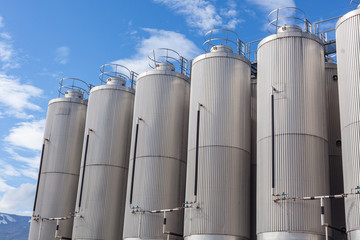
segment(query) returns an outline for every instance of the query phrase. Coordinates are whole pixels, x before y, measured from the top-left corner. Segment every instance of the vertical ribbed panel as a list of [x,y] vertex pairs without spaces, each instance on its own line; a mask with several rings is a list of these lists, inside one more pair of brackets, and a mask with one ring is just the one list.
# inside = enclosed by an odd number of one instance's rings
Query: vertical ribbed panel
[[256,145],[257,140],[256,136],[257,122],[257,79],[255,78],[256,79],[251,79],[251,183],[250,194],[251,200],[250,198],[251,203],[250,208],[250,239],[252,240],[256,240],[256,166],[257,168],[256,159]]
[[[44,135],[45,143],[42,168],[35,214],[43,218],[49,218],[69,216],[75,209],[76,193],[78,183],[85,124],[86,112],[87,107],[86,102],[79,99],[67,98],[58,98],[53,100],[49,103]],[[36,221],[32,220],[29,235],[29,240],[44,240],[55,239],[56,221]],[[69,220],[60,221],[60,226],[59,235],[66,237],[72,237],[73,218]]]
[[[132,119],[134,102],[134,91],[120,86],[118,89],[116,85],[104,85],[92,89],[89,99],[85,132],[85,141],[89,133],[89,139],[81,205],[79,210],[79,200],[81,188],[81,181],[79,185],[77,199],[76,210],[78,213],[74,221],[73,239],[101,239],[116,240],[122,237],[123,221],[124,217],[129,157],[131,138]],[[80,175],[80,180],[82,177],[85,154],[85,143],[84,145]]]
[[[275,156],[275,194],[281,194],[285,192],[290,197],[325,195],[329,194],[328,159],[326,93],[324,77],[324,52],[320,40],[306,33],[297,32],[293,33],[284,33],[271,36],[260,43],[258,51],[258,72],[257,125],[257,228],[258,239],[276,239],[260,234],[272,232],[288,232],[324,235],[324,230],[320,222],[320,201],[286,201],[274,202],[275,197],[271,196],[272,170],[272,158],[271,95],[274,88]],[[330,217],[330,209],[326,206],[326,223]],[[280,239],[289,239],[289,236]]]
[[[135,98],[133,129],[135,129],[139,117],[143,119],[139,123],[133,197],[133,206],[146,210],[158,210],[178,207],[183,205],[185,196],[186,154],[190,89],[189,79],[182,75],[171,71],[152,70],[140,75],[137,80],[137,92]],[[163,214],[146,214],[132,213],[129,204],[132,166],[135,137],[135,130],[133,130],[129,169],[127,198],[126,202],[123,238],[161,239],[165,237],[162,227],[163,219]],[[167,220],[166,231],[181,234],[183,230],[183,211],[167,213]]]
[[195,154],[196,148],[197,113],[199,103],[205,105],[200,110],[200,127],[198,173],[198,199],[199,208],[190,208],[185,210],[184,235],[187,239],[192,238],[196,239],[198,235],[221,235],[222,239],[229,238],[248,239],[250,234],[250,144],[251,121],[250,116],[250,69],[249,62],[241,56],[231,53],[218,52],[201,55],[193,61],[190,106],[188,158],[186,190],[186,201],[194,201]]
[[[341,123],[341,133],[343,160],[344,182],[344,191],[347,193],[354,192],[354,188],[360,185],[360,96],[360,43],[360,9],[357,9],[340,19],[336,30],[337,52],[338,62],[339,84],[340,113]],[[360,230],[360,195],[355,196],[350,196],[345,199],[347,231]]]
[[[330,194],[340,194],[344,193],[343,182],[342,155],[341,152],[341,136],[340,123],[339,100],[338,88],[337,65],[333,63],[325,63],[325,77],[327,93],[328,126],[328,136],[329,156]],[[345,227],[345,218],[344,199],[331,199],[332,226],[339,228]],[[346,235],[337,231],[333,231],[333,235],[334,239],[344,239]]]

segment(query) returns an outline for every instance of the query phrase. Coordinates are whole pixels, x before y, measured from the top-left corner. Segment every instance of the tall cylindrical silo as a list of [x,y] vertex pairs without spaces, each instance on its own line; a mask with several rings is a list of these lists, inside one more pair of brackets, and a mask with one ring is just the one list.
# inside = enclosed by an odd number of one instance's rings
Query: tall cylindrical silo
[[[43,147],[39,173],[38,186],[35,199],[34,208],[34,212],[30,227],[29,240],[44,240],[55,239],[55,235],[56,229],[59,228],[57,236],[71,238],[72,234],[73,220],[71,215],[75,208],[76,194],[80,168],[81,154],[83,143],[87,103],[84,99],[84,93],[78,88],[73,88],[74,84],[72,84],[70,90],[66,90],[63,97],[54,99],[49,102],[45,128]],[[59,226],[57,227],[57,221],[51,218],[64,218],[64,220],[59,220]],[[63,85],[60,91],[66,88],[70,85]]]
[[[186,189],[186,202],[189,206],[185,209],[184,232],[184,238],[188,240],[211,239],[250,239],[250,152],[251,148],[250,75],[250,61],[238,53],[234,53],[232,47],[225,45],[219,45],[210,38],[208,43],[214,45],[208,53],[199,56],[193,60],[190,106],[187,174]],[[217,30],[212,30],[210,35],[214,37]]]
[[[317,37],[295,25],[291,25],[280,27],[276,24],[276,33],[262,40],[258,47],[258,68],[257,128],[257,236],[259,240],[311,239],[312,240],[325,239],[325,227],[321,226],[320,201],[316,200],[310,201],[297,200],[301,197],[329,195],[327,123],[326,87],[324,77],[324,51],[322,41]],[[325,223],[329,223],[330,208],[326,206]],[[300,13],[298,9],[294,9],[296,13]],[[277,19],[276,23],[283,22]]]
[[[339,89],[341,129],[343,163],[344,189],[345,193],[354,193],[360,191],[360,133],[360,77],[360,62],[359,58],[360,52],[360,8],[359,8],[343,16],[338,22],[336,26],[337,59],[338,61]],[[349,239],[360,239],[360,195],[349,195],[345,200],[346,222],[348,235]]]
[[185,75],[175,71],[175,66],[167,61],[159,63],[155,58],[156,65],[154,69],[141,74],[137,77],[131,150],[124,224],[123,239],[164,239],[169,235],[170,239],[177,239],[177,235],[181,236],[183,228],[183,211],[167,212],[164,221],[164,213],[156,210],[172,209],[183,206],[185,190],[186,156],[188,121],[188,114],[190,87],[190,79]]
[[[112,64],[103,65],[101,77],[109,77],[106,84],[92,88],[89,98],[85,130],[84,144],[80,172],[80,178],[77,197],[76,210],[77,214],[74,220],[73,235],[73,239],[99,239],[116,240],[122,238],[125,207],[126,192],[131,136],[131,132],[135,90],[134,89],[134,73],[119,65]],[[121,73],[122,70],[129,71],[126,73]]]
[[[343,182],[342,157],[341,148],[341,139],[340,120],[339,103],[338,84],[337,63],[325,62],[325,77],[327,93],[328,133],[329,159],[330,194],[334,195],[344,193]],[[331,199],[331,210],[332,226],[336,227],[339,229],[345,228],[345,220],[344,199]],[[346,238],[345,234],[338,231],[333,231],[333,235],[334,239],[339,240]]]

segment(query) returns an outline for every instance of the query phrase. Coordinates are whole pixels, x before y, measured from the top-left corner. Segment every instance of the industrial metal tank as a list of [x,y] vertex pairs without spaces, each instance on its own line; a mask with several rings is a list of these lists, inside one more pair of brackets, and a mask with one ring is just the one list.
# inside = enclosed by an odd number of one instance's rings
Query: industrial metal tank
[[73,212],[75,208],[76,194],[79,175],[81,157],[81,153],[83,142],[87,104],[86,96],[89,86],[79,79],[71,79],[67,78],[60,81],[59,98],[54,99],[49,102],[45,128],[44,139],[42,150],[36,194],[29,236],[29,240],[43,240],[56,239],[55,236],[71,239],[73,222]]
[[257,169],[256,158],[256,144],[257,140],[256,136],[257,126],[257,81],[256,77],[252,77],[251,80],[251,151],[250,180],[250,186],[251,184],[250,191],[250,240],[256,240],[256,173]]
[[243,56],[242,45],[236,33],[229,30],[212,30],[206,34],[207,39],[204,44],[206,53],[194,59],[192,65],[192,78],[190,104],[188,153],[184,231],[184,238],[188,240],[209,239],[249,239],[250,235],[250,172],[251,128],[250,95],[251,90],[250,81],[250,61]]
[[[325,78],[327,93],[328,134],[329,158],[329,166],[330,188],[330,194],[335,195],[344,193],[343,180],[342,158],[341,145],[340,115],[339,108],[338,80],[337,69],[337,64],[332,61],[329,57],[325,63]],[[345,229],[345,218],[344,199],[331,199],[331,212],[332,226],[333,226],[339,229]],[[333,231],[333,237],[337,240],[346,239],[346,235],[339,231]]]
[[[274,29],[274,34],[262,40],[258,46],[257,68],[258,72],[257,79],[257,186],[257,239],[264,240],[306,239],[311,240],[325,239],[326,229],[322,222],[320,203],[316,200],[305,201],[301,198],[311,196],[323,196],[329,194],[329,177],[328,156],[326,87],[324,77],[324,51],[322,41],[317,37],[311,34],[311,27],[305,16],[301,16],[302,10],[295,8],[282,8],[273,11],[269,16],[270,24]],[[323,220],[329,223],[330,219],[329,201],[325,202],[326,213]],[[305,26],[304,30],[298,25]],[[272,15],[279,16],[272,19]]]
[[137,77],[131,149],[125,214],[123,239],[163,239],[167,236],[171,239],[177,239],[182,236],[183,224],[183,212],[182,208],[184,201],[185,189],[186,157],[190,87],[190,81],[187,61],[171,49],[155,49],[151,56],[154,69],[143,73]]
[[360,106],[359,102],[360,96],[360,92],[359,88],[360,82],[360,64],[359,60],[360,50],[360,8],[358,8],[346,14],[337,22],[336,27],[337,58],[338,62],[339,90],[340,114],[341,126],[341,133],[343,161],[344,191],[349,194],[345,199],[346,222],[348,235],[348,239],[360,239],[360,195],[353,195],[360,191],[360,147]]
[[101,67],[100,79],[103,85],[92,88],[89,98],[85,130],[84,142],[80,172],[80,177],[76,205],[76,215],[74,220],[73,233],[72,239],[78,240],[83,239],[97,239],[116,240],[122,238],[123,228],[123,223],[125,208],[126,190],[131,137],[132,121],[135,91],[134,87],[136,74],[123,66],[115,64],[106,64]]

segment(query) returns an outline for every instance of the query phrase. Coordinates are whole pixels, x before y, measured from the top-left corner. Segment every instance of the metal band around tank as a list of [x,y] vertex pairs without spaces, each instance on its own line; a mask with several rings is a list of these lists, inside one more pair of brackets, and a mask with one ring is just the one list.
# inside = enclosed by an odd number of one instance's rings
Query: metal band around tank
[[266,232],[268,233],[263,233],[257,234],[257,240],[325,240],[325,235],[321,235],[308,233],[298,232]]
[[195,235],[187,236],[183,239],[188,240],[248,240],[248,238],[247,237],[239,236],[225,235],[207,234],[197,234],[199,235]]

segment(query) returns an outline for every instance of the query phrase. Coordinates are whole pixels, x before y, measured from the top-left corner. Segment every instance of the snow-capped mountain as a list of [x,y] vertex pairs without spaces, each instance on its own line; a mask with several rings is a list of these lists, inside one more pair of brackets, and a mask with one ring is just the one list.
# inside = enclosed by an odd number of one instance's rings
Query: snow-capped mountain
[[0,213],[0,239],[3,240],[27,240],[28,238],[28,234],[30,225],[30,221],[31,217],[14,215],[12,214]]

